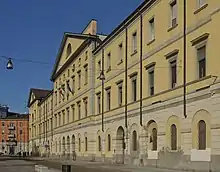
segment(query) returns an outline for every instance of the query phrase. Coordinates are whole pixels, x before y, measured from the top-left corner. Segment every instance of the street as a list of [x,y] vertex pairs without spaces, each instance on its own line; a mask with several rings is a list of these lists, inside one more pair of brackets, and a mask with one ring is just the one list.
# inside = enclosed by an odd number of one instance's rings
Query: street
[[[144,167],[136,166],[130,167],[132,166],[118,165],[107,165],[96,163],[85,163],[83,164],[79,162],[72,163],[65,161],[60,161],[42,160],[38,160],[28,159],[24,160],[17,158],[18,159],[12,158],[0,158],[0,172],[6,172],[4,171],[11,172],[61,172],[62,166],[62,164],[70,164],[71,166],[71,171],[74,172],[175,172],[182,172],[178,170],[158,169],[159,168]],[[44,166],[44,169],[40,168]]]

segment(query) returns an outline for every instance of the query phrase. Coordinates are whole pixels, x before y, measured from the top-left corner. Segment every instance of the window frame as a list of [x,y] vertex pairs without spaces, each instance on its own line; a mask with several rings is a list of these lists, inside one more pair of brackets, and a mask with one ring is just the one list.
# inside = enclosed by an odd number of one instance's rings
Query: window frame
[[[148,79],[149,85],[148,83],[149,89],[149,94],[148,92],[149,96],[153,96],[155,93],[155,68],[153,67],[150,69],[148,69]],[[153,83],[151,83],[151,78],[150,77],[153,72]],[[153,93],[151,92],[152,90],[153,87]]]
[[138,43],[137,36],[137,31],[134,31],[132,34],[132,53],[136,53],[137,51],[137,41]]
[[155,16],[153,16],[148,20],[149,30],[149,34],[148,32],[149,36],[149,42],[153,41],[154,39],[155,41]]

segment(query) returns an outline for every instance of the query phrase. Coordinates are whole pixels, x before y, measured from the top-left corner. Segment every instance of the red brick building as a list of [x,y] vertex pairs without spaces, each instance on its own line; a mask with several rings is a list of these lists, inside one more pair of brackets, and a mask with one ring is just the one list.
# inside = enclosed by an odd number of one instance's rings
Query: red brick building
[[28,131],[29,125],[29,121],[28,114],[20,114],[9,112],[8,111],[7,116],[0,118],[0,152],[4,153],[5,154],[16,154],[19,152],[28,152],[29,146],[28,148],[29,136],[29,129]]

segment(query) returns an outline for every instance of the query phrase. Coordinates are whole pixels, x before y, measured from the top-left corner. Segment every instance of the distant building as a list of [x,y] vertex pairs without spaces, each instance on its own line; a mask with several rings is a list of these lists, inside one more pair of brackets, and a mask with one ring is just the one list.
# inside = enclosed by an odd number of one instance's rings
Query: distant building
[[8,107],[3,105],[0,105],[0,118],[5,118],[7,115],[8,111]]
[[7,111],[6,115],[1,117],[0,120],[0,152],[2,152],[6,154],[16,154],[19,152],[28,152],[29,147],[28,149],[29,135],[28,130],[29,120],[28,116],[29,115],[10,112]]

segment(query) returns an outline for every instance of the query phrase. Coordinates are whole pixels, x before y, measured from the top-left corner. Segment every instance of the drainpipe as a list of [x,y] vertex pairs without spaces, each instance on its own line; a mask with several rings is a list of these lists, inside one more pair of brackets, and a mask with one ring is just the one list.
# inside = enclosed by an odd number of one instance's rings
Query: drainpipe
[[184,74],[183,78],[184,94],[184,103],[183,101],[184,107],[184,117],[187,118],[186,109],[186,0],[184,0],[184,6],[183,4],[184,8],[183,6],[184,10],[183,9],[184,13],[184,23],[183,27],[184,37],[184,56],[183,61],[184,65],[183,70],[183,76]]
[[142,75],[142,57],[143,51],[142,53],[143,39],[143,18],[141,12],[140,15],[140,126],[143,126],[142,113],[142,78],[143,80]]
[[125,47],[125,128],[127,129],[128,126],[127,121],[127,81],[128,83],[127,78],[128,73],[127,69],[127,65],[128,61],[127,63],[128,53],[128,32],[127,25],[125,30],[126,34]]
[[[104,132],[104,78],[101,79],[102,85],[102,132]],[[102,69],[100,77],[101,75],[104,76],[104,49],[102,49]]]

